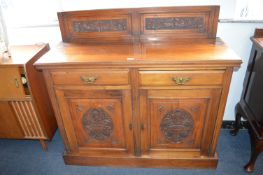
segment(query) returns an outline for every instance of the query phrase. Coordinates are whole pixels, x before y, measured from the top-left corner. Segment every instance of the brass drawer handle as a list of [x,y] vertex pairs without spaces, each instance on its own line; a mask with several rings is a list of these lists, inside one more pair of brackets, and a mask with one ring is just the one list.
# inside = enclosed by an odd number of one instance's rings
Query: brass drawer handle
[[189,77],[173,77],[172,80],[178,85],[183,85],[192,79]]
[[15,78],[14,81],[15,81],[15,85],[18,89],[19,87],[19,83],[18,79]]
[[89,84],[94,84],[98,78],[94,76],[80,76],[80,78],[84,83]]

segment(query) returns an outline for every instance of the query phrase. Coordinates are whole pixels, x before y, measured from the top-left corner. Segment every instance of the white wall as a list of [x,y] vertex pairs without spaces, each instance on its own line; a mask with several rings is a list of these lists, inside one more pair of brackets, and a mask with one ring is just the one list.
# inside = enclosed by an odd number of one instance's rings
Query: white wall
[[[249,39],[253,34],[255,28],[263,28],[263,23],[219,23],[217,36],[222,38],[242,59],[243,63],[240,69],[236,70],[233,75],[230,91],[226,108],[224,118],[224,120],[234,120],[234,108],[235,104],[239,101],[242,89],[242,85],[249,56],[251,48],[251,42]],[[90,1],[77,0],[71,1],[73,0],[59,0],[58,7],[58,11],[65,10],[65,11],[72,10],[97,9],[110,8],[125,8],[138,7],[161,6],[188,5],[214,5],[221,4],[220,18],[230,18],[234,16],[235,10],[235,3],[237,0],[168,0],[116,0],[112,1],[108,0],[98,0],[90,2]],[[48,42],[52,47],[62,40],[61,39],[60,32],[58,26],[49,26],[44,27],[20,28],[13,29],[9,31],[10,36],[9,37],[10,43],[23,44],[28,44],[42,42]]]
[[226,107],[224,116],[224,120],[234,120],[234,108],[236,104],[240,99],[241,94],[243,86],[243,82],[247,65],[249,57],[252,44],[251,40],[250,42],[250,37],[253,36],[253,35],[255,28],[263,28],[263,23],[219,23],[218,28],[217,36],[222,38],[226,43],[229,46],[242,58],[243,63],[239,69],[234,72],[232,79],[230,90]]

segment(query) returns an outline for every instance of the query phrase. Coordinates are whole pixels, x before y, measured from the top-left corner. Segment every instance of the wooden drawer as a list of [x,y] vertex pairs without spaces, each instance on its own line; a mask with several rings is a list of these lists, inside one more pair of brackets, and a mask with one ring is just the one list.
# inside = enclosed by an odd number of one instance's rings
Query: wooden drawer
[[139,72],[140,76],[140,85],[145,86],[151,85],[152,86],[164,86],[166,85],[171,86],[178,85],[176,86],[187,85],[220,85],[223,83],[223,79],[224,71],[219,70],[217,71],[141,71]]
[[6,98],[24,98],[25,96],[24,88],[22,84],[21,77],[21,70],[20,72],[19,68],[16,67],[14,68],[1,68],[0,71],[0,80],[1,84],[0,93],[0,97],[1,99]]
[[73,70],[67,69],[69,70],[51,72],[51,74],[53,81],[55,85],[122,85],[129,84],[129,71],[127,70],[104,70],[100,69],[78,70]]

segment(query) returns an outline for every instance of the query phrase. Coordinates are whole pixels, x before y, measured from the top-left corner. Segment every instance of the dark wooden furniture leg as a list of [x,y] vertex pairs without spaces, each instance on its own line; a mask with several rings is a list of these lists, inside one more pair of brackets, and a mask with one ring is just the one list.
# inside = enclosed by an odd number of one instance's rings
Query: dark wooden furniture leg
[[240,128],[241,118],[242,117],[241,112],[242,114],[241,109],[239,103],[238,103],[235,108],[235,122],[234,129],[231,130],[230,133],[232,136],[236,136]]
[[244,166],[244,169],[248,172],[250,173],[253,172],[255,164],[256,161],[258,156],[263,150],[263,141],[258,140],[256,134],[254,133],[252,128],[250,127],[249,126],[249,131],[251,146],[251,154],[249,162]]
[[40,141],[39,139],[42,149],[42,150],[47,151],[48,147],[47,149],[47,143],[46,145],[45,141],[40,139]]

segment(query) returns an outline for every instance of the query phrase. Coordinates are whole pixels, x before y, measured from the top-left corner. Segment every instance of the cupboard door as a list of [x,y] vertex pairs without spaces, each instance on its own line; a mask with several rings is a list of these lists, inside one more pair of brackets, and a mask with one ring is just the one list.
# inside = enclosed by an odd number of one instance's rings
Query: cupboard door
[[91,156],[104,155],[102,156],[112,155],[133,154],[133,137],[131,125],[132,124],[131,113],[131,99],[129,90],[90,90],[80,91],[74,90],[64,91],[56,90],[57,96],[59,101],[61,114],[67,136],[69,141],[69,145],[71,153],[89,154]]
[[141,108],[140,114],[141,128],[141,144],[142,154],[148,154],[152,156],[192,156],[209,155],[209,146],[211,142],[213,133],[213,129],[217,113],[217,108],[219,103],[219,99],[221,91],[220,89],[201,89],[197,90],[191,89],[179,89],[177,90],[141,90],[140,102]]

